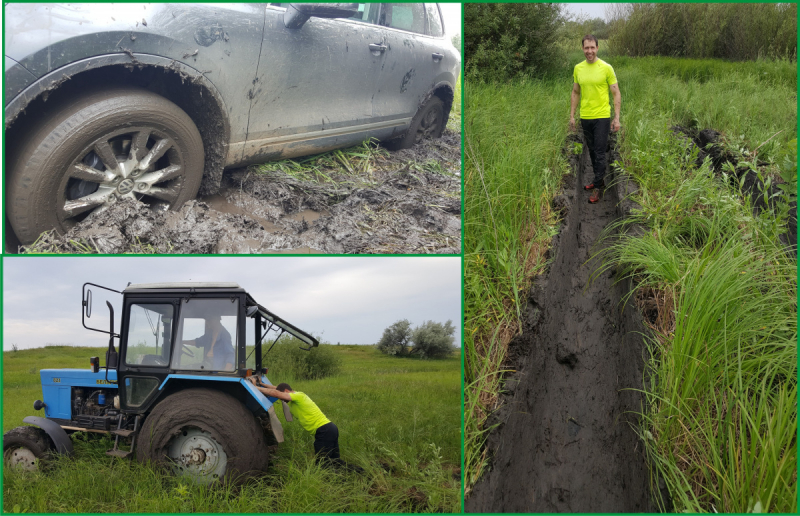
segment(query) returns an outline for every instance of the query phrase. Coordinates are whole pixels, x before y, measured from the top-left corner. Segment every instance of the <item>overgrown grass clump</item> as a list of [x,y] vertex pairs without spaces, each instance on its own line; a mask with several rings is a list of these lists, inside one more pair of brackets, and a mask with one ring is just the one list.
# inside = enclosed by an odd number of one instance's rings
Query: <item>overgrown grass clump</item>
[[666,481],[676,512],[752,512],[756,506],[765,512],[796,512],[797,422],[797,264],[777,238],[785,228],[770,210],[754,214],[747,195],[743,200],[737,188],[710,169],[710,159],[698,169],[680,141],[670,133],[655,130],[649,133],[647,150],[629,153],[625,168],[643,187],[637,199],[643,207],[622,224],[638,223],[647,229],[641,237],[621,233],[607,255],[606,267],[615,267],[624,276],[633,277],[640,300],[658,313],[651,321],[649,372],[652,378],[647,397],[642,436],[653,466]]
[[[283,423],[286,441],[273,456],[272,465],[266,475],[240,486],[199,486],[127,459],[114,459],[104,454],[113,444],[107,437],[85,440],[74,439],[76,451],[74,458],[57,461],[49,471],[32,474],[3,469],[3,509],[7,512],[77,512],[214,513],[455,512],[460,512],[460,361],[456,358],[433,361],[407,360],[383,356],[370,346],[330,346],[342,360],[341,374],[319,380],[298,380],[291,386],[306,393],[339,428],[342,458],[365,469],[365,474],[336,473],[317,467],[313,455],[313,438],[295,423]],[[103,349],[59,347],[3,353],[3,432],[22,424],[22,418],[33,413],[32,400],[41,399],[38,370],[43,368],[86,367],[89,356],[102,355]],[[286,380],[276,367],[270,367],[269,380],[277,382]]]

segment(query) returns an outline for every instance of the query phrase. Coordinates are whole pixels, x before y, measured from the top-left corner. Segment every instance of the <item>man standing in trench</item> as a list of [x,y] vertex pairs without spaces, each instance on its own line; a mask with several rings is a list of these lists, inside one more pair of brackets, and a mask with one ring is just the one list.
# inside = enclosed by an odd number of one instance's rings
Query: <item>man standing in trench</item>
[[[586,35],[581,42],[586,60],[575,66],[573,76],[574,83],[571,95],[570,130],[575,131],[575,111],[580,99],[580,118],[585,142],[588,147],[594,174],[593,181],[583,187],[592,193],[588,203],[598,203],[605,185],[606,152],[609,130],[616,132],[620,129],[620,120],[621,96],[613,67],[597,57],[598,41],[594,35]],[[614,120],[610,118],[609,89],[613,96],[615,115]]]

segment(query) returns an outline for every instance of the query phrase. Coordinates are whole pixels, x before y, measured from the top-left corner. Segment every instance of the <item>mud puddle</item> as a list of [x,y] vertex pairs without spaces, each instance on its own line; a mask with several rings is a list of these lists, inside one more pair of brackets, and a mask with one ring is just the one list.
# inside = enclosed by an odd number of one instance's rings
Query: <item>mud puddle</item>
[[642,389],[645,354],[641,316],[632,301],[622,306],[625,290],[609,273],[593,278],[599,262],[590,258],[601,249],[596,245],[602,230],[620,214],[616,191],[609,188],[598,205],[587,204],[589,194],[581,186],[591,181],[593,172],[586,152],[573,165],[580,173],[568,177],[564,193],[555,199],[554,206],[566,215],[559,235],[554,239],[548,273],[534,283],[529,295],[523,332],[510,343],[508,361],[502,368],[518,371],[505,380],[503,406],[492,415],[486,426],[499,425],[486,442],[493,459],[490,471],[476,484],[465,506],[467,512],[655,512],[657,507],[650,502],[650,480],[643,447],[634,429],[638,427],[636,413],[642,410],[644,397],[633,389]]
[[367,162],[341,160],[340,165],[326,155],[310,165],[318,172],[300,174],[274,164],[225,171],[220,192],[187,203],[177,211],[156,211],[136,202],[120,202],[99,214],[93,213],[62,236],[51,232],[43,234],[34,246],[22,247],[21,251],[123,253],[130,252],[211,254],[216,253],[384,253],[455,254],[461,251],[461,158],[460,135],[449,130],[438,140],[426,140],[410,149],[389,152],[382,149],[374,151]]

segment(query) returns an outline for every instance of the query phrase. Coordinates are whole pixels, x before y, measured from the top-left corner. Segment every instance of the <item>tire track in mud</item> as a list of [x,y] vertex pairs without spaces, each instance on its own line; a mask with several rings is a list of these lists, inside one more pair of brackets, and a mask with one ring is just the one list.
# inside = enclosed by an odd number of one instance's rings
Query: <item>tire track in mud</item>
[[658,510],[650,498],[650,478],[643,447],[634,429],[644,402],[643,395],[631,389],[642,389],[645,358],[642,321],[632,299],[623,306],[626,283],[614,284],[613,270],[593,279],[600,260],[589,258],[601,249],[596,244],[603,229],[621,214],[616,187],[608,189],[599,203],[591,206],[582,185],[592,179],[591,164],[586,150],[574,167],[579,173],[568,176],[564,193],[556,198],[554,205],[568,212],[550,251],[555,254],[545,278],[537,279],[529,295],[524,332],[509,345],[510,368],[518,371],[505,382],[504,406],[495,413],[486,426],[499,425],[486,442],[493,457],[491,468],[475,486],[465,505],[466,512],[654,512]]

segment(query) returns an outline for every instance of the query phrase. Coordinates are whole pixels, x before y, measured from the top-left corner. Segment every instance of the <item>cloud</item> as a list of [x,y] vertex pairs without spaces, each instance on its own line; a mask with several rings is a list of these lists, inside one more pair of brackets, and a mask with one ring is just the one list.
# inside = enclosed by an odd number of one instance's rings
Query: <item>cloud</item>
[[[4,350],[17,343],[18,347],[39,347],[49,343],[104,346],[108,337],[83,329],[81,322],[81,287],[87,281],[118,290],[123,290],[128,283],[191,281],[233,281],[245,288],[257,301],[288,321],[330,342],[369,344],[376,343],[385,328],[399,319],[410,319],[415,326],[426,320],[445,321],[451,319],[458,329],[456,340],[460,342],[461,303],[460,298],[460,260],[455,257],[198,257],[5,257],[4,262]],[[111,300],[117,314],[115,326],[119,329],[122,296],[93,287],[93,313],[89,324],[103,329],[108,325],[106,299]]]

